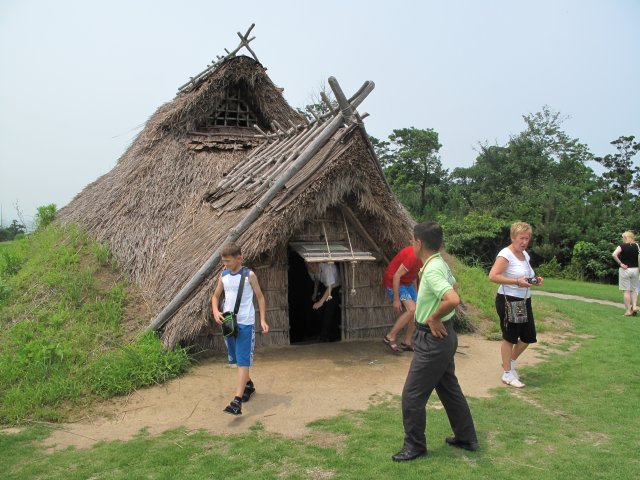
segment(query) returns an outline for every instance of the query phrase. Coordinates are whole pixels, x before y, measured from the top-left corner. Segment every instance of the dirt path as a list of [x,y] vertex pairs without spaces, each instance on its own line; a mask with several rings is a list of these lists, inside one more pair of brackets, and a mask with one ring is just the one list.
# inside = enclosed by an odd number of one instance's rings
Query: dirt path
[[605,300],[594,299],[585,297],[567,294],[555,293],[538,290],[531,290],[536,295],[549,296],[562,299],[571,300],[576,300],[589,303],[595,303],[617,307],[624,309],[625,307],[623,303],[613,302]]
[[[243,414],[238,417],[223,414],[222,410],[232,396],[237,371],[226,364],[226,356],[209,359],[193,369],[188,375],[159,386],[140,390],[126,397],[113,399],[98,406],[94,414],[76,423],[62,425],[45,443],[51,452],[71,445],[81,448],[90,446],[98,441],[128,440],[145,427],[152,435],[182,426],[188,429],[205,429],[218,435],[244,432],[257,422],[261,422],[267,431],[294,437],[304,436],[309,433],[305,425],[313,420],[334,416],[345,409],[365,409],[376,396],[400,395],[412,354],[394,354],[379,340],[370,340],[270,348],[256,352],[256,363],[251,372],[258,391],[243,408]],[[466,396],[487,397],[491,388],[504,386],[500,383],[499,343],[487,340],[478,335],[460,335],[456,359],[457,373]],[[524,366],[540,362],[546,347],[541,345],[559,340],[540,334],[540,342],[525,353],[519,363]]]

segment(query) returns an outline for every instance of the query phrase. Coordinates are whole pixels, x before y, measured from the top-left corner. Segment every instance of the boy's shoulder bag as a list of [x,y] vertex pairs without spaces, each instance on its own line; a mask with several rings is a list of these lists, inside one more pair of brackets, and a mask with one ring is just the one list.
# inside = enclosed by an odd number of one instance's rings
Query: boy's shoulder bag
[[224,337],[234,336],[235,338],[238,334],[238,329],[237,316],[239,309],[245,281],[245,277],[250,273],[246,267],[242,267],[240,274],[241,275],[235,304],[233,312],[224,312],[223,315],[224,319],[221,328],[222,333]]

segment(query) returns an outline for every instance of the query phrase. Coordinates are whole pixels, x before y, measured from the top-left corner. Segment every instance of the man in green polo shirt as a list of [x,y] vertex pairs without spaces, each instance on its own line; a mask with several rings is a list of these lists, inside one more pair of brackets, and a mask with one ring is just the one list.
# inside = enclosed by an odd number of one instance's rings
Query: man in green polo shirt
[[417,257],[423,261],[420,278],[415,318],[416,328],[413,345],[414,354],[402,395],[402,408],[405,437],[401,451],[391,457],[395,461],[409,461],[427,455],[426,436],[426,404],[434,388],[446,411],[454,436],[444,439],[449,445],[471,451],[478,450],[477,436],[469,407],[460,387],[455,372],[454,357],[458,343],[451,319],[460,300],[453,287],[455,280],[448,266],[440,254],[443,242],[443,233],[439,224],[432,221],[417,224],[414,228],[413,247]]

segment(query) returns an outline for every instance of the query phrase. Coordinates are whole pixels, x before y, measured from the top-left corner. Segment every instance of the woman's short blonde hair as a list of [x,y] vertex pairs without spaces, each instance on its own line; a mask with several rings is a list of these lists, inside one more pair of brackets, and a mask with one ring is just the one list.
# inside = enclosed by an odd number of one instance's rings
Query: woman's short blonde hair
[[527,233],[532,234],[532,227],[528,223],[522,222],[516,222],[511,225],[510,234],[511,238],[515,238],[518,234],[523,233]]
[[626,231],[622,234],[623,242],[626,243],[633,243],[635,240],[635,236],[634,232],[630,231]]

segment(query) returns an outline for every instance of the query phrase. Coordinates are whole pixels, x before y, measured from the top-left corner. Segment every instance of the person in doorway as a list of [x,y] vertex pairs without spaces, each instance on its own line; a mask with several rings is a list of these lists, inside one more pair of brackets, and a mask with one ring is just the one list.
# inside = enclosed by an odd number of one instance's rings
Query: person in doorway
[[337,316],[341,298],[341,291],[338,270],[334,262],[326,263],[307,262],[308,273],[314,282],[314,290],[312,296],[312,308],[318,315],[321,323],[321,327],[318,341],[323,342],[327,342],[334,341],[339,339],[339,332]]
[[441,256],[443,237],[442,229],[438,223],[429,221],[415,225],[413,245],[416,256],[423,261],[415,315],[416,331],[414,338],[414,353],[402,394],[402,413],[405,436],[402,449],[391,458],[396,462],[411,461],[427,454],[426,435],[426,404],[431,394],[435,389],[448,417],[454,436],[445,438],[445,442],[451,446],[475,452],[479,448],[475,428],[469,407],[456,377],[454,357],[458,342],[452,319],[461,300],[453,288],[455,280],[448,266]]
[[[383,276],[383,285],[387,294],[392,301],[394,310],[400,314],[392,328],[383,338],[384,343],[394,352],[412,351],[413,334],[415,330],[413,318],[415,313],[417,297],[417,278],[419,270],[422,266],[422,261],[416,257],[412,245],[401,250],[390,262]],[[406,327],[404,341],[397,345],[396,339],[401,330]]]
[[[536,276],[529,262],[530,258],[526,250],[532,235],[532,228],[529,224],[522,222],[513,223],[510,230],[511,244],[499,252],[488,276],[489,280],[500,285],[495,301],[496,310],[500,320],[503,341],[501,345],[501,355],[503,371],[502,382],[513,387],[520,388],[526,386],[521,381],[516,369],[516,361],[529,345],[537,342],[536,331],[531,303],[530,287],[535,286],[541,286],[544,278]],[[524,308],[520,319],[511,318],[506,309],[514,302],[524,302]]]
[[635,241],[635,235],[632,231],[627,231],[622,234],[622,243],[618,245],[612,254],[613,258],[619,266],[619,290],[623,291],[623,296],[625,307],[625,316],[638,316],[638,308],[637,304],[639,283],[638,258],[640,254],[640,247]]
[[265,299],[255,273],[243,266],[243,259],[240,247],[236,243],[230,242],[223,245],[220,252],[224,268],[217,282],[211,301],[212,311],[214,319],[218,325],[222,325],[224,318],[219,308],[221,295],[224,291],[224,303],[223,312],[233,312],[240,285],[240,281],[244,281],[241,298],[237,315],[238,332],[236,336],[231,335],[225,338],[229,364],[237,364],[237,377],[235,397],[223,411],[233,415],[240,415],[242,411],[242,403],[247,402],[255,391],[255,387],[250,375],[250,368],[253,363],[253,356],[255,340],[255,311],[253,303],[254,295],[258,302],[262,334],[266,334],[270,330],[265,318]]

